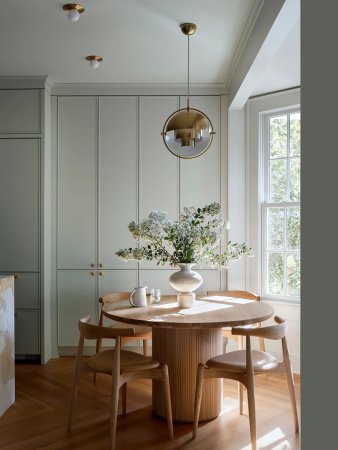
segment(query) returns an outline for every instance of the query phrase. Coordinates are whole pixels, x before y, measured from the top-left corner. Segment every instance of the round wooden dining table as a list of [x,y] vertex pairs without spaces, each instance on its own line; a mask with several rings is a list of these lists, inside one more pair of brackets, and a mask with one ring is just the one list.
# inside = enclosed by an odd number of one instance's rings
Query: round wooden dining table
[[[168,363],[172,404],[173,420],[181,422],[193,422],[193,413],[197,367],[199,363],[204,363],[210,358],[222,353],[222,345],[223,339],[222,328],[251,324],[265,321],[273,315],[273,309],[265,303],[245,299],[217,296],[197,297],[192,308],[183,308],[179,307],[175,296],[162,296],[160,304],[153,304],[143,307],[133,307],[129,305],[106,304],[103,308],[103,314],[114,320],[130,324],[152,327],[152,354],[160,363]],[[204,384],[200,417],[201,422],[212,419],[220,415],[222,399],[222,379],[206,379]],[[153,379],[153,411],[161,417],[165,417],[165,406],[162,388],[159,381]]]

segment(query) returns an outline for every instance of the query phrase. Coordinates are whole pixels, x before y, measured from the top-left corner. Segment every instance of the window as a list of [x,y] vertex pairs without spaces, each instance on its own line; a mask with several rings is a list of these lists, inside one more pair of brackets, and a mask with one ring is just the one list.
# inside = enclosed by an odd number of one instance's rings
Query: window
[[268,298],[297,299],[300,295],[300,111],[294,109],[280,112],[264,114],[263,127],[263,145],[264,163],[262,215],[262,271],[262,295]]

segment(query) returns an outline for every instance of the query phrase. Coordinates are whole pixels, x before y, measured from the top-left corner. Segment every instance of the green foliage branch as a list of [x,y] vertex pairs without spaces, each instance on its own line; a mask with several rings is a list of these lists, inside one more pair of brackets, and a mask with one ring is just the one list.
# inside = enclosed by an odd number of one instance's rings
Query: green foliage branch
[[173,267],[180,263],[197,263],[206,264],[213,268],[224,269],[228,268],[229,262],[237,260],[242,256],[253,256],[253,251],[244,243],[240,244],[228,241],[225,251],[221,251],[220,243],[225,222],[221,214],[220,204],[215,202],[201,208],[185,207],[179,217],[179,221],[172,221],[167,218],[167,213],[163,211],[152,211],[147,218],[136,224],[133,220],[128,226],[129,230],[134,239],[138,241],[145,241],[144,245],[134,248],[119,249],[115,254],[124,261],[135,260],[157,260],[158,265],[168,263]]

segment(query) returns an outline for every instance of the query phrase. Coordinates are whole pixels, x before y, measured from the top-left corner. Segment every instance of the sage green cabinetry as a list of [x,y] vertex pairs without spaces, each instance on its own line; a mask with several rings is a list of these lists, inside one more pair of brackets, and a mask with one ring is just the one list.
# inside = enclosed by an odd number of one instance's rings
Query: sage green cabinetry
[[2,194],[1,207],[0,234],[0,272],[15,275],[15,351],[16,359],[31,359],[41,361],[41,242],[41,198],[42,194],[41,183],[41,166],[42,154],[41,150],[42,132],[41,109],[42,95],[40,89],[8,89],[0,91],[0,190]]
[[7,89],[5,90],[0,90],[0,133],[9,134],[41,134],[41,93],[40,89]]
[[57,248],[57,257],[58,339],[59,353],[64,353],[63,347],[76,346],[78,338],[77,320],[84,315],[91,315],[94,321],[98,320],[98,297],[114,290],[129,290],[137,285],[137,264],[133,263],[127,266],[114,255],[120,245],[132,245],[126,224],[132,220],[137,220],[137,152],[138,110],[136,97],[80,97],[58,97],[58,142],[57,207],[58,213]]
[[[57,100],[57,146],[57,256],[56,260],[57,278],[58,343],[59,354],[72,354],[78,342],[78,319],[90,314],[94,321],[98,321],[98,297],[112,291],[129,291],[139,284],[161,288],[164,294],[174,293],[167,280],[174,269],[168,265],[158,266],[154,261],[124,262],[115,256],[116,249],[134,246],[138,244],[130,238],[128,223],[144,219],[153,209],[168,211],[168,217],[175,220],[183,206],[199,206],[216,201],[222,201],[222,188],[227,168],[221,158],[221,103],[220,96],[191,97],[191,105],[204,111],[210,116],[217,134],[208,152],[199,159],[186,161],[178,159],[166,149],[161,133],[165,120],[185,102],[178,96],[60,96]],[[203,273],[204,283],[198,293],[220,289],[222,285],[220,271],[204,269]]]

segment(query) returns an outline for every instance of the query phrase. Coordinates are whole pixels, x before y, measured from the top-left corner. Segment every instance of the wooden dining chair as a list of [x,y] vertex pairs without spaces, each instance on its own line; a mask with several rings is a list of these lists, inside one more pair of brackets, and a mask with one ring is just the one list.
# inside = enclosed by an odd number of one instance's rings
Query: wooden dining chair
[[[79,381],[81,372],[91,372],[108,374],[112,376],[111,404],[110,435],[110,449],[115,450],[117,417],[118,407],[119,391],[122,386],[122,413],[126,415],[126,382],[137,379],[150,379],[161,380],[163,383],[166,408],[166,414],[169,433],[169,438],[173,440],[173,429],[168,368],[164,363],[161,368],[159,362],[151,357],[142,355],[131,351],[122,350],[120,343],[122,337],[134,336],[134,328],[117,328],[105,327],[91,324],[91,319],[89,316],[79,320],[79,328],[80,334],[71,397],[68,420],[68,431],[71,431],[72,421],[74,410],[79,388]],[[83,358],[83,349],[85,339],[95,340],[99,338],[115,339],[115,345],[113,349],[109,350],[104,350],[89,357]]]
[[[151,327],[135,326],[133,327],[135,331],[134,336],[121,336],[121,345],[123,345],[130,341],[141,340],[143,344],[143,353],[146,357],[148,354],[148,342],[152,337],[152,331]],[[99,320],[99,326],[103,326],[103,316],[102,307],[107,304],[112,304],[117,303],[124,300],[129,300],[130,294],[129,292],[113,292],[99,298],[100,311]],[[96,346],[96,352],[100,352],[102,347],[102,338],[98,338]],[[117,324],[115,323],[110,327],[129,328],[131,327],[126,324],[121,323]]]
[[[209,296],[222,296],[238,298],[243,298],[243,299],[259,301],[262,300],[260,296],[254,293],[248,291],[238,290],[230,290],[226,291],[208,291],[207,294]],[[231,328],[223,328],[223,337],[226,339],[224,347],[224,352],[226,351],[227,341],[229,339],[235,339],[237,342],[238,349],[241,350],[243,349],[243,336],[233,336],[231,332]],[[265,346],[263,338],[259,338],[259,346],[261,351],[265,352]],[[259,322],[258,324],[248,325],[248,327],[259,327],[263,325]]]
[[[254,388],[254,376],[261,373],[280,372],[284,372],[286,375],[294,423],[295,433],[299,431],[298,419],[293,377],[286,339],[287,323],[284,319],[275,316],[274,320],[277,324],[265,327],[255,328],[237,327],[232,329],[232,334],[238,336],[245,336],[246,342],[246,349],[234,351],[217,356],[210,359],[205,364],[199,364],[197,373],[194,412],[193,438],[196,438],[202,395],[203,380],[211,378],[221,378],[237,380],[244,385],[247,389],[250,430],[252,450],[256,450],[257,446],[256,441],[255,389]],[[251,350],[251,336],[262,337],[266,339],[281,340],[283,359],[281,362],[274,356],[268,353],[256,350]]]

